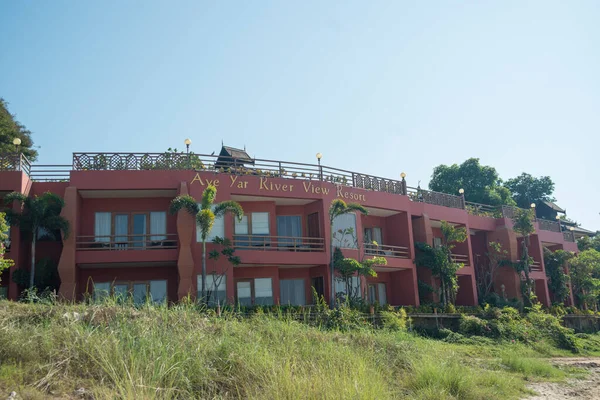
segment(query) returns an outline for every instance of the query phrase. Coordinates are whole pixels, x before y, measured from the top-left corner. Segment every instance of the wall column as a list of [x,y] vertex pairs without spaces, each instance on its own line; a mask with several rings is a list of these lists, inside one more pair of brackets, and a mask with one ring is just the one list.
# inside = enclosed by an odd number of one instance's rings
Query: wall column
[[[194,267],[194,262],[191,247],[193,238],[193,234],[196,226],[195,221],[195,217],[185,210],[180,210],[177,214],[177,230],[179,242],[179,250],[177,266],[179,278],[177,296],[180,301],[189,294],[192,298],[196,299],[196,294],[193,289],[194,287],[193,277]],[[179,190],[179,195],[185,195],[189,194],[186,182],[181,182]],[[226,283],[229,287],[229,282]]]
[[79,215],[81,199],[76,187],[70,186],[65,189],[64,202],[65,200],[65,206],[60,214],[69,221],[70,233],[66,238],[63,238],[63,247],[58,266],[58,272],[60,277],[61,283],[59,291],[59,297],[65,300],[72,301],[77,300],[79,294],[77,286],[78,273],[76,262],[76,240],[79,229]]

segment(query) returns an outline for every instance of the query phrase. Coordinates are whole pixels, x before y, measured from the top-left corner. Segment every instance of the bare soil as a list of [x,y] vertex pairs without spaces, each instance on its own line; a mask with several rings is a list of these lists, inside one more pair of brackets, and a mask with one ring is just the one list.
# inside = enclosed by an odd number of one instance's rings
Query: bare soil
[[543,382],[530,384],[528,387],[538,393],[538,395],[526,398],[529,400],[551,400],[570,399],[591,400],[596,399],[600,400],[600,358],[556,358],[551,360],[554,365],[573,367],[584,369],[589,373],[581,379],[571,379],[566,382],[558,383]]

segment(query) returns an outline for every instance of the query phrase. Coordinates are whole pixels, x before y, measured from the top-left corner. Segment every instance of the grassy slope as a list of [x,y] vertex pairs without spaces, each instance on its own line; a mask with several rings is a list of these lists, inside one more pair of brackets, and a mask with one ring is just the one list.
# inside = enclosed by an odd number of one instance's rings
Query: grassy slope
[[[359,331],[348,333],[322,331],[299,323],[258,316],[246,320],[206,318],[190,307],[134,309],[116,307],[50,306],[18,304],[0,301],[0,398],[14,389],[25,398],[70,398],[76,388],[84,387],[98,399],[244,398],[255,399],[515,399],[525,396],[525,379],[563,379],[567,373],[547,364],[541,357],[568,354],[543,343],[533,348],[518,344],[457,345],[419,337],[404,332],[374,331]],[[62,314],[75,311],[88,313],[82,321],[67,320]]]

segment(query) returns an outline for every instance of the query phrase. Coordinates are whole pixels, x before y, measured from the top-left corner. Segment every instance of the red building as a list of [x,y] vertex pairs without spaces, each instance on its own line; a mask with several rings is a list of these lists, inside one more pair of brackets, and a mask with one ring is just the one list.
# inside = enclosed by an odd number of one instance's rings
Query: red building
[[[312,287],[328,299],[331,234],[328,213],[329,205],[336,198],[359,203],[368,209],[369,215],[347,215],[335,220],[334,230],[352,227],[357,237],[340,244],[346,257],[376,254],[386,257],[387,265],[376,268],[378,277],[356,282],[370,301],[395,305],[419,305],[418,279],[435,286],[435,279],[424,269],[415,267],[415,242],[436,245],[441,237],[440,224],[444,221],[467,228],[468,239],[453,249],[454,257],[465,265],[459,272],[458,305],[478,304],[474,264],[483,259],[490,241],[500,241],[511,260],[518,261],[522,240],[511,230],[513,207],[494,208],[466,203],[462,197],[409,187],[405,180],[388,179],[319,165],[252,159],[242,150],[224,147],[219,155],[96,153],[75,153],[71,164],[64,166],[31,166],[23,156],[10,155],[0,156],[0,196],[15,191],[31,196],[49,191],[63,196],[66,204],[62,214],[70,223],[72,233],[61,242],[38,242],[36,259],[47,258],[57,263],[61,281],[60,294],[63,298],[79,300],[92,292],[131,293],[139,300],[150,294],[156,299],[178,300],[199,290],[202,252],[194,218],[184,210],[173,216],[168,213],[169,204],[177,195],[188,194],[199,200],[207,184],[217,186],[217,202],[230,199],[240,203],[246,214],[240,223],[229,215],[216,221],[211,235],[231,238],[242,264],[234,267],[222,257],[219,261],[208,260],[208,285],[221,300],[246,304],[312,304]],[[543,248],[578,251],[572,232],[563,232],[558,222],[537,220],[535,233],[531,238],[530,253],[536,262],[532,275],[539,300],[548,306],[550,301],[544,269]],[[19,289],[11,276],[17,268],[30,269],[30,244],[18,229],[11,228],[9,256],[17,264],[2,275],[2,293],[12,299],[18,298]],[[495,283],[495,292],[511,299],[519,296],[520,279],[510,267],[502,267]],[[374,240],[380,245],[357,245]],[[337,284],[337,292],[345,288]]]

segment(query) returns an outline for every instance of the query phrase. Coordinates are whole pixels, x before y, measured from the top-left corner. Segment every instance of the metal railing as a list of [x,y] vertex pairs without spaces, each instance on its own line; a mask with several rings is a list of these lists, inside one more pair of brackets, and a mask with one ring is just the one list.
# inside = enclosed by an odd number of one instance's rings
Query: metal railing
[[465,203],[465,207],[468,213],[472,215],[483,216],[497,218],[501,217],[502,213],[500,208],[501,207],[466,201]]
[[379,244],[378,245],[367,243],[364,246],[366,255],[381,256],[385,257],[402,258],[409,258],[410,253],[408,247],[387,245]]
[[538,221],[539,229],[542,230],[556,232],[561,232],[561,226],[559,222],[549,220],[541,219],[536,220]]
[[107,250],[116,251],[139,250],[166,249],[176,249],[178,244],[177,234],[127,234],[125,235],[104,235],[98,236],[90,235],[77,237],[76,246],[77,250]]
[[237,235],[233,235],[232,245],[237,250],[249,250],[272,251],[307,252],[321,252],[325,251],[325,245],[324,238],[306,237],[278,236],[256,235]]
[[70,180],[71,165],[44,165],[34,164],[31,166],[31,170],[29,174],[30,178],[34,181],[43,182],[65,182]]
[[4,154],[0,153],[0,171],[23,171],[29,176],[31,168],[31,164],[25,155],[21,153],[6,153]]
[[564,233],[563,231],[563,237],[566,242],[575,242],[575,237],[573,232],[569,231],[565,231]]
[[462,197],[454,195],[438,192],[431,191],[419,188],[407,187],[407,193],[409,197],[412,201],[419,202],[447,207],[460,209],[464,209],[465,205]]

